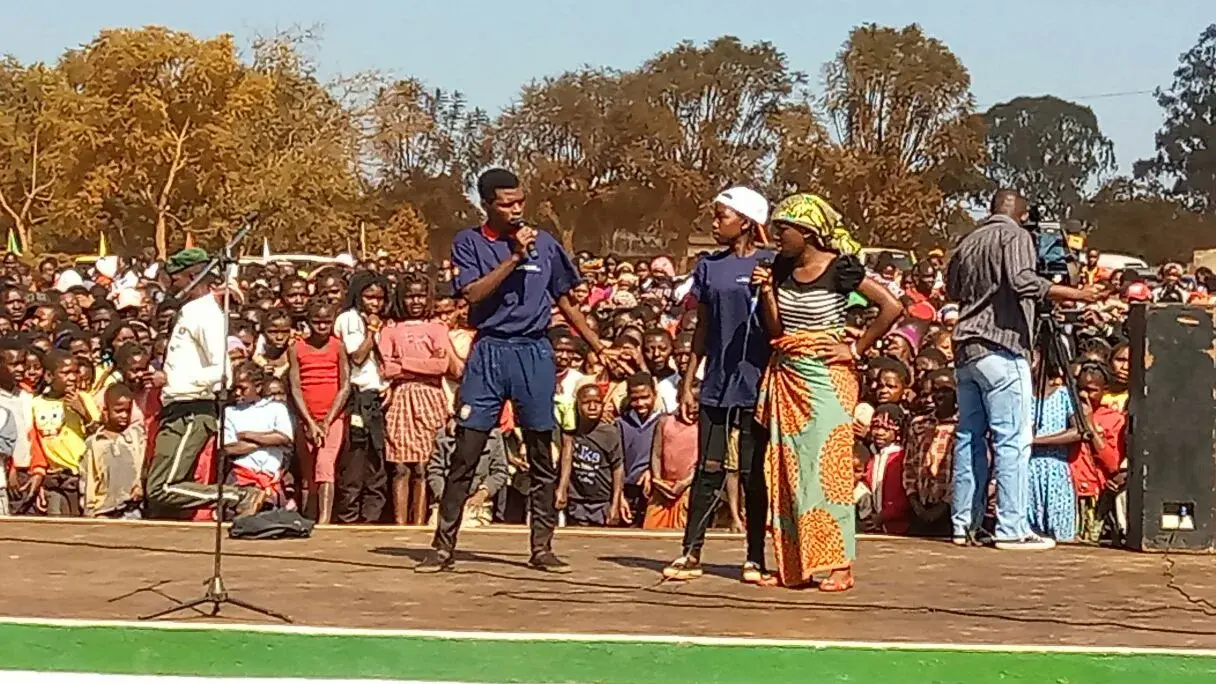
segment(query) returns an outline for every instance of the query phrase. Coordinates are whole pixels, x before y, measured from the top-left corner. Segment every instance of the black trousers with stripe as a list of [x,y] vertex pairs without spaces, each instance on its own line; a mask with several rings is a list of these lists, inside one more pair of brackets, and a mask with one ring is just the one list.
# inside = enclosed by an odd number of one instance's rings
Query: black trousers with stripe
[[[145,478],[145,494],[150,518],[180,518],[188,511],[215,503],[218,499],[218,489],[216,485],[199,484],[194,478],[200,456],[208,441],[216,435],[218,425],[216,403],[211,400],[172,402],[161,409],[154,445],[154,453]],[[228,486],[225,490],[225,500],[235,501],[238,497],[237,489]],[[216,458],[222,458],[217,448]]]

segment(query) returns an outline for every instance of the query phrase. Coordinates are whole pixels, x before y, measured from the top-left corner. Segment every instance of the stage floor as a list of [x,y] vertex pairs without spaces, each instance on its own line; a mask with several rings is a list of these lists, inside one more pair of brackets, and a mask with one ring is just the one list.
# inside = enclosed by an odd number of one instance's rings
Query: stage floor
[[[392,528],[326,528],[307,541],[226,541],[225,575],[233,595],[287,613],[297,625],[393,629],[699,636],[1003,645],[1197,648],[1216,649],[1216,610],[1189,602],[1182,594],[1216,600],[1216,574],[1211,556],[1160,556],[1085,547],[1063,547],[1046,554],[958,548],[944,542],[901,539],[866,539],[860,542],[857,589],[842,595],[748,587],[735,580],[743,542],[736,538],[712,538],[706,548],[707,576],[693,583],[657,585],[659,568],[679,551],[678,536],[560,531],[555,547],[577,570],[567,577],[541,574],[526,568],[526,531],[514,529],[464,531],[455,573],[421,576],[410,571],[428,547],[427,530]],[[4,591],[0,591],[0,615],[31,618],[132,619],[197,595],[211,570],[212,528],[205,526],[8,520],[0,521],[0,556],[3,560]],[[230,606],[220,616],[227,621],[266,622],[258,616]]]

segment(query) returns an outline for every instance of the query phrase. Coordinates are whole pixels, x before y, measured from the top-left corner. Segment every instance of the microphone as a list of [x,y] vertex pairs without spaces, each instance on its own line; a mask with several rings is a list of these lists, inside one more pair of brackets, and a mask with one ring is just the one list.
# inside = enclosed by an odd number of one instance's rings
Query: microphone
[[[761,287],[757,285],[752,287],[752,294],[749,307],[749,315],[755,314],[760,300]],[[772,267],[774,260],[772,256],[763,256],[758,261],[758,266],[768,268]]]
[[[527,248],[527,257],[531,260],[539,260],[539,255],[534,240]],[[511,225],[518,229],[526,227],[524,219],[520,218],[510,221]]]

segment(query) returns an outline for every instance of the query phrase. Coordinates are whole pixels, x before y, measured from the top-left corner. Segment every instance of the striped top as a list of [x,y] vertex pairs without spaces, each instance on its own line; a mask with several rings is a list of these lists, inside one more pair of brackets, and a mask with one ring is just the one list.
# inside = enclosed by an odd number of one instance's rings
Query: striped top
[[789,334],[807,331],[838,331],[845,327],[849,296],[860,284],[865,274],[864,268],[856,257],[842,256],[835,259],[815,281],[808,283],[799,282],[794,278],[791,265],[784,268],[774,265],[777,282],[776,295],[778,308],[784,332]]

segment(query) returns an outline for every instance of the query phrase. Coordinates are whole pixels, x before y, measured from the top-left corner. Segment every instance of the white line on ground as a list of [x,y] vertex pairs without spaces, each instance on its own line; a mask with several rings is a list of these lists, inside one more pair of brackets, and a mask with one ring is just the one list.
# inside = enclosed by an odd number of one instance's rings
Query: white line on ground
[[150,684],[199,684],[204,682],[208,684],[367,684],[371,682],[378,684],[457,684],[453,682],[426,682],[414,680],[356,679],[278,678],[231,678],[152,675],[130,675],[49,672],[5,671],[5,684]]
[[174,631],[232,631],[253,633],[395,638],[423,638],[453,640],[511,641],[701,645],[709,646],[879,650],[1075,654],[1092,655],[1165,655],[1216,658],[1216,649],[1152,648],[1117,646],[1082,646],[1015,644],[986,644],[843,641],[734,637],[592,633],[551,633],[382,629],[192,622],[138,622],[134,621],[61,619],[0,616],[0,624],[59,627],[94,627],[144,629]]

